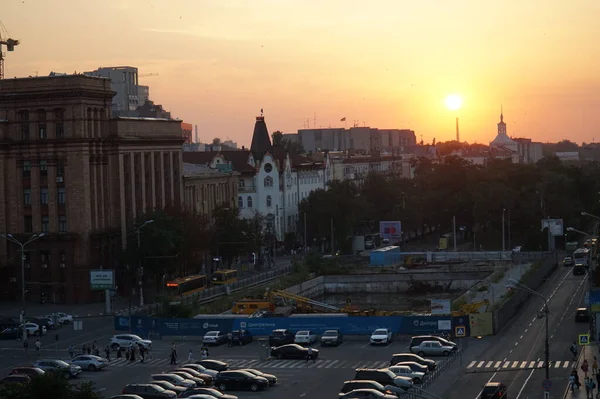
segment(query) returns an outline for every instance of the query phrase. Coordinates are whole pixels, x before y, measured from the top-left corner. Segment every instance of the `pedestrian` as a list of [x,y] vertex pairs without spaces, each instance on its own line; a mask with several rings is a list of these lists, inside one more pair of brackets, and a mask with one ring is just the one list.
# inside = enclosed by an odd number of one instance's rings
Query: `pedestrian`
[[574,375],[571,374],[569,378],[569,386],[571,390],[571,392],[574,392],[576,386],[575,379]]
[[307,350],[306,361],[307,363],[310,360],[314,361],[312,362],[314,363],[316,362],[314,357],[313,354],[313,350],[311,346],[308,346]]
[[109,363],[111,361],[110,356],[110,349],[108,345],[106,345],[104,350],[106,357],[106,358]]
[[171,351],[170,358],[170,364],[172,365],[176,365],[177,357],[176,349],[173,347]]
[[588,399],[593,398],[592,383],[593,383],[589,377],[585,377],[585,381],[586,399]]
[[87,354],[87,347],[84,343],[82,346],[82,354]]
[[203,351],[204,350],[206,354],[206,358],[208,358],[210,355],[208,348],[205,344],[203,347]]
[[193,354],[192,349],[190,349],[188,355],[188,363],[193,363]]
[[571,373],[571,376],[574,378],[576,387],[579,389],[581,385],[580,382],[577,369],[574,367]]
[[598,362],[596,356],[594,356],[594,358],[592,366],[592,372],[595,376],[596,375],[598,374]]
[[139,348],[140,358],[140,363],[143,363],[145,358],[145,348],[144,346],[140,346]]
[[25,338],[23,342],[23,346],[26,356],[28,352],[28,340]]
[[589,365],[587,359],[584,359],[584,360],[581,366],[580,366],[582,371],[584,372],[584,376],[587,380],[588,375]]
[[127,348],[126,350],[125,357],[127,361],[129,360],[130,356],[130,348]]
[[600,373],[598,373],[594,376],[596,377],[597,386],[600,387]]
[[573,360],[576,360],[577,354],[577,345],[574,341],[570,348],[570,350],[573,355]]
[[206,348],[202,348],[201,353],[201,359],[204,360],[208,358],[208,350]]
[[171,351],[175,350],[176,347],[174,342],[172,342],[171,350],[173,350]]
[[74,348],[72,344],[71,344],[68,349],[69,357],[72,358],[74,357]]
[[89,345],[86,350],[87,350],[87,354],[90,355],[92,352],[92,347],[93,346]]
[[227,335],[228,345],[230,347],[231,347],[233,343],[232,334],[230,331]]
[[41,343],[39,339],[37,339],[35,345],[36,351],[36,355],[39,356],[39,352],[41,348]]
[[135,345],[132,345],[131,348],[130,357],[130,361],[133,362],[135,361],[136,352],[136,348]]
[[122,358],[122,348],[120,347],[117,348],[116,358],[118,359]]

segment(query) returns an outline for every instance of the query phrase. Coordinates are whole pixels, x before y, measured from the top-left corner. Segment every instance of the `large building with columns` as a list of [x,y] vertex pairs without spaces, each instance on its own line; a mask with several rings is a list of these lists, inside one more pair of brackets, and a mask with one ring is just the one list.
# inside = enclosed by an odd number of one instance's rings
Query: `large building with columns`
[[[34,234],[45,233],[44,237],[28,245],[25,252],[25,275],[26,293],[29,300],[38,301],[43,294],[46,300],[64,303],[82,303],[102,299],[103,293],[90,290],[90,269],[115,269],[119,250],[125,245],[135,219],[152,210],[172,205],[181,206],[183,201],[183,178],[181,120],[138,118],[111,118],[112,92],[109,79],[79,75],[61,76],[25,78],[0,80],[0,234],[10,234],[23,243]],[[21,258],[18,246],[0,237],[0,279],[5,282],[0,289],[0,301],[21,298]]]

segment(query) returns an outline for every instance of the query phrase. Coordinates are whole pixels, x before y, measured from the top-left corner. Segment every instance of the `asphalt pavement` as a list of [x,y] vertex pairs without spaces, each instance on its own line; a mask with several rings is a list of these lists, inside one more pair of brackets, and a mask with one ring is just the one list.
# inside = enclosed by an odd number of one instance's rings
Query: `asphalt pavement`
[[[532,296],[519,312],[501,332],[498,336],[483,338],[481,346],[476,350],[466,354],[463,360],[463,367],[458,367],[436,381],[429,390],[444,399],[477,399],[486,382],[495,381],[504,383],[508,388],[508,398],[515,399],[540,398],[543,394],[542,384],[545,379],[544,347],[545,341],[545,318],[537,316],[543,308],[543,302],[540,297]],[[575,323],[574,319],[575,309],[583,304],[587,281],[586,277],[572,276],[572,268],[559,268],[539,291],[549,301],[550,363],[551,397],[562,397],[567,384],[570,372],[575,363],[572,355],[569,350],[571,345],[577,338],[578,334],[585,333],[590,329],[587,323]]]

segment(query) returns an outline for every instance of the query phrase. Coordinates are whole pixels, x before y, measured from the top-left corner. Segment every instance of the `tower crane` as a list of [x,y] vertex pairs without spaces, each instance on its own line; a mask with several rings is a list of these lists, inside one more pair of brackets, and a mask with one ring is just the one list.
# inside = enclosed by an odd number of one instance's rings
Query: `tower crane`
[[142,74],[137,77],[141,78],[150,77],[159,76],[159,74],[157,73],[148,73],[146,74]]
[[[7,31],[0,20],[0,79],[4,79],[4,53],[2,52],[3,46],[6,46],[8,52],[14,51],[15,46],[19,45],[19,40],[16,40],[9,37]],[[5,37],[1,34],[4,32],[5,33]]]

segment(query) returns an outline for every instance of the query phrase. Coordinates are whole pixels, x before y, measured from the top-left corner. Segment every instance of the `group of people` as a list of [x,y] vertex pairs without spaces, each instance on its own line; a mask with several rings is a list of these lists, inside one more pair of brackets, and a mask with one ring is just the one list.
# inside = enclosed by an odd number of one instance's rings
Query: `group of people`
[[[172,365],[176,365],[178,357],[177,355],[176,346],[174,342],[172,342],[171,350],[170,355],[170,364]],[[208,358],[209,354],[208,348],[205,344],[201,349],[201,359],[204,360]],[[189,349],[187,361],[191,363],[195,360],[192,349]]]
[[[583,383],[586,393],[586,399],[594,399],[594,392],[600,385],[600,374],[598,368],[598,362],[596,357],[594,355],[592,366],[591,373],[588,377],[589,369],[589,364],[587,360],[588,359],[584,359],[580,367],[584,374],[584,379]],[[572,392],[581,388],[581,384],[576,366],[571,372],[569,379],[569,385]],[[600,392],[597,393],[600,395]]]

